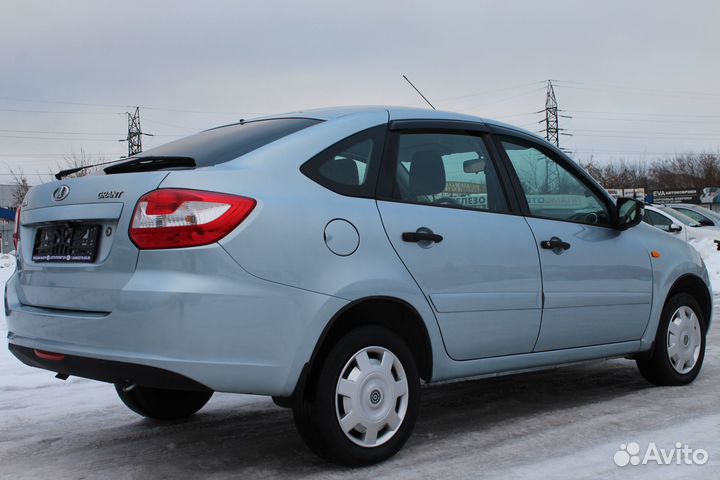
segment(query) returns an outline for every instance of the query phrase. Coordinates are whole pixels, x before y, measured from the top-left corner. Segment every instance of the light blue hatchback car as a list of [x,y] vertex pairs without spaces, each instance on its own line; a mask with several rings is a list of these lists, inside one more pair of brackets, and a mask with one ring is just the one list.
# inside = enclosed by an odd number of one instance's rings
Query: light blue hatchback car
[[409,437],[418,414],[420,383],[487,375],[609,357],[635,358],[643,376],[657,385],[678,385],[690,383],[701,369],[712,306],[707,270],[695,249],[641,222],[642,205],[631,199],[614,200],[562,152],[537,136],[511,126],[466,115],[407,108],[363,107],[296,112],[214,128],[112,164],[95,174],[32,187],[19,212],[17,272],[6,286],[9,349],[24,363],[49,370],[113,383],[122,401],[136,413],[156,419],[176,419],[196,413],[216,391],[271,395],[278,405],[291,407],[301,436],[316,453],[337,463],[363,466],[395,455]]

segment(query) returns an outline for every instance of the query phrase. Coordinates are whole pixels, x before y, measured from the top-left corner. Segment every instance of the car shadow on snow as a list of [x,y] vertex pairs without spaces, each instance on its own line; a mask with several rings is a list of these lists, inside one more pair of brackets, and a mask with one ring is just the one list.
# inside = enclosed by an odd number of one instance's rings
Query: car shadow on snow
[[[276,407],[267,399],[234,406],[231,396],[223,396],[221,402],[211,403],[197,415],[185,421],[167,422],[140,420],[124,425],[106,428],[87,436],[87,448],[94,448],[94,461],[120,459],[150,472],[164,476],[185,477],[191,472],[197,475],[247,475],[299,477],[320,471],[327,473],[343,471],[323,462],[310,453],[295,431],[290,410]],[[454,436],[459,438],[467,434],[481,434],[510,422],[526,422],[530,418],[585,405],[609,401],[651,387],[637,372],[633,361],[612,361],[585,364],[537,372],[428,386],[423,389],[420,417],[414,433],[401,455],[403,463],[424,457],[427,449],[443,438],[452,445]],[[83,451],[83,440],[75,439],[78,454]],[[60,453],[66,456],[74,453],[65,451]]]

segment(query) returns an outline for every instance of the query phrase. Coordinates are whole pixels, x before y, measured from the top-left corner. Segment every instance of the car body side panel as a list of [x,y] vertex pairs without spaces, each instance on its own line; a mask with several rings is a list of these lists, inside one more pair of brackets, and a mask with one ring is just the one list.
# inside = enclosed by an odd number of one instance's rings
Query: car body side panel
[[661,313],[670,290],[677,280],[686,275],[693,275],[701,279],[707,287],[711,299],[712,293],[708,274],[703,261],[698,252],[690,245],[660,230],[642,222],[635,229],[638,235],[638,239],[649,251],[656,250],[661,254],[660,258],[654,258],[652,262],[653,272],[653,301],[651,309],[650,319],[641,340],[641,350],[650,350],[654,341]]

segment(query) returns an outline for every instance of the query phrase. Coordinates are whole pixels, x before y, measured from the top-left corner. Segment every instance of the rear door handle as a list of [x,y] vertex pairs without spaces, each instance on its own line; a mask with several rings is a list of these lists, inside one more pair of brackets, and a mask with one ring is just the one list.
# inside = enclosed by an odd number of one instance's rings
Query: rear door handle
[[402,232],[402,240],[408,242],[416,242],[428,241],[436,243],[442,242],[443,238],[441,235],[430,232]]
[[553,237],[549,240],[544,240],[539,243],[543,249],[556,250],[560,249],[561,250],[568,250],[572,246],[568,243],[563,241],[557,237]]

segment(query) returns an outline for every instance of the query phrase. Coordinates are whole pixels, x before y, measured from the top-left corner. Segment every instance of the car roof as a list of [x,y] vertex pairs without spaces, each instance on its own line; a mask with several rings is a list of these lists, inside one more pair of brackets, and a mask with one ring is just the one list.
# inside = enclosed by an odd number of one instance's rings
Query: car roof
[[532,135],[541,140],[545,140],[535,133],[509,124],[486,118],[462,113],[415,107],[380,105],[378,106],[346,106],[309,109],[248,119],[246,120],[257,120],[277,118],[300,117],[313,118],[328,121],[352,115],[361,115],[376,114],[383,111],[387,113],[390,121],[397,120],[450,120],[474,122],[501,127]]

